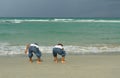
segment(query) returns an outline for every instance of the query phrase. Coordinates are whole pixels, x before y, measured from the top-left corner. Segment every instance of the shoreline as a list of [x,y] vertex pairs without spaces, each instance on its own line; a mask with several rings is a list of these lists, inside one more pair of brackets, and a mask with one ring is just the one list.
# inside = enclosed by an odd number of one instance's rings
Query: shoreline
[[[66,58],[66,62],[65,64],[61,64],[60,60],[56,65],[53,60],[52,54],[43,54],[42,57],[42,62],[41,64],[37,64],[36,61],[36,56],[33,57],[34,60],[32,64],[30,62],[29,64],[28,57],[25,55],[7,56],[0,56],[0,74],[0,78],[35,78],[39,77],[44,78],[78,78],[119,78],[120,76],[120,65],[119,58],[120,60],[120,55],[93,55],[95,54],[87,55],[67,55]],[[59,58],[61,57],[59,56],[58,56]]]
[[[84,55],[120,55],[120,52],[118,51],[116,52],[97,52],[99,53],[92,52],[94,53],[90,52],[91,53],[87,52],[83,53],[79,53],[75,52],[77,53],[72,53],[66,52],[67,55],[81,55],[79,56]],[[0,57],[4,57],[9,56],[7,57],[16,56],[27,56],[23,53],[25,52],[18,54],[11,54],[7,53],[9,54],[4,54],[0,55]],[[43,55],[48,55],[52,56],[52,52],[49,53],[45,52],[47,53],[42,52]]]

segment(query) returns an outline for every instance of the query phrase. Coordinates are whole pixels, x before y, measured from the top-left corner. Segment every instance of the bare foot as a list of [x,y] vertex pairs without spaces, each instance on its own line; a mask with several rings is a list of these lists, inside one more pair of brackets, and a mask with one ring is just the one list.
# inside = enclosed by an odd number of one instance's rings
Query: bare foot
[[33,62],[32,58],[30,58],[29,61],[31,64]]
[[58,63],[57,59],[55,62],[56,63]]
[[34,61],[31,60],[28,62],[32,63]]
[[38,61],[36,62],[39,64],[42,62]]
[[61,61],[62,64],[66,63],[64,62],[66,61]]
[[56,57],[54,57],[54,62],[57,63],[58,63],[58,58]]

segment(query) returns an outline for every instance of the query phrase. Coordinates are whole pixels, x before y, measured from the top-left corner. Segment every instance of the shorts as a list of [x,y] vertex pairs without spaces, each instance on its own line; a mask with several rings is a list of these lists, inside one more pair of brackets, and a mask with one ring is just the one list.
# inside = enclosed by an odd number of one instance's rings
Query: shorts
[[39,59],[41,56],[41,50],[40,52],[39,48],[37,48],[34,46],[30,46],[29,49],[29,55],[28,53],[29,58],[32,58],[33,54],[34,53]]
[[58,54],[62,56],[63,57],[65,57],[66,53],[65,51],[59,48],[53,48],[53,56],[56,57],[57,55]]

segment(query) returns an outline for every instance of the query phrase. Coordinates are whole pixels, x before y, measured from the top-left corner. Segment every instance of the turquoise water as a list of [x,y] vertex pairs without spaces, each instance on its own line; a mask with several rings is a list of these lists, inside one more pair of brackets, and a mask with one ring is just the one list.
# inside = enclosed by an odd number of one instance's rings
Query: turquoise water
[[59,43],[63,43],[67,52],[70,53],[84,53],[82,54],[89,53],[110,52],[119,52],[120,50],[120,35],[120,19],[89,19],[77,19],[73,18],[65,19],[44,18],[45,19],[41,18],[1,18],[0,21],[0,49],[1,55],[8,54],[19,54],[23,52],[24,48],[27,43],[32,43],[36,42],[39,44],[42,51],[45,52],[51,53],[52,48],[55,44]]

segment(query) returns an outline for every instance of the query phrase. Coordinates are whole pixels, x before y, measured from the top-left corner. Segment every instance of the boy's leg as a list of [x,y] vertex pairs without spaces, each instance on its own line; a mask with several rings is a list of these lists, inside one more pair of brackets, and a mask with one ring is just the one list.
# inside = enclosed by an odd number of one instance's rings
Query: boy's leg
[[33,57],[29,58],[29,62],[32,63],[33,61],[32,62],[32,58]]
[[58,59],[56,55],[54,58],[55,63],[58,63]]
[[53,49],[53,55],[55,63],[57,63],[58,62],[57,53],[56,49]]
[[33,61],[32,60],[32,56],[33,56],[32,52],[29,52],[28,56],[29,58],[29,62],[32,63]]
[[37,63],[40,64],[41,62],[41,58],[40,60],[41,54],[41,52],[39,50],[36,52],[35,53],[37,57]]
[[66,53],[63,49],[61,56],[62,54],[61,63],[65,63],[65,57]]
[[61,59],[61,63],[65,63],[65,57],[62,57]]

